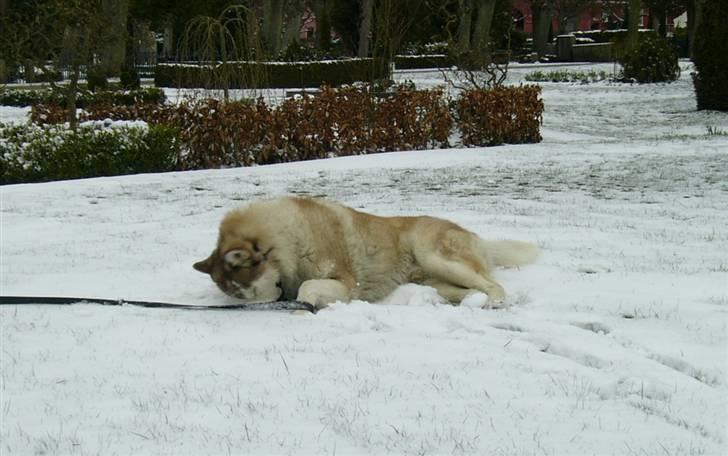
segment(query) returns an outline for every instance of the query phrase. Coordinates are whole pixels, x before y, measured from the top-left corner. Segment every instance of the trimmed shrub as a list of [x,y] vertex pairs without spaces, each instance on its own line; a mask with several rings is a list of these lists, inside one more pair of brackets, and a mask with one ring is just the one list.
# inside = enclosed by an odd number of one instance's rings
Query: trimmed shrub
[[400,69],[416,69],[439,68],[447,68],[455,66],[455,60],[451,57],[447,55],[398,55],[394,57],[395,68]]
[[[141,105],[131,106],[95,105],[82,114],[81,119],[143,120],[150,124],[168,125],[177,131],[181,152],[178,169],[196,169],[274,163],[389,151],[421,149],[447,146],[453,123],[453,116],[441,89],[417,90],[406,84],[380,92],[372,92],[371,86],[359,86],[336,89],[324,87],[314,96],[308,95],[289,99],[273,109],[260,100],[256,102],[225,102],[213,99],[189,101],[174,105]],[[457,104],[456,112],[465,145],[491,145],[540,141],[539,126],[544,104],[539,100],[540,87],[527,86],[465,92]]]
[[109,85],[108,83],[107,76],[103,69],[99,67],[91,67],[87,72],[86,76],[87,86],[90,91],[95,92],[107,90]]
[[139,74],[133,66],[127,65],[122,68],[120,75],[120,83],[123,89],[128,90],[140,90],[141,82]]
[[[103,91],[95,94],[84,90],[79,90],[76,104],[77,108],[83,108],[96,103],[110,103],[114,105],[121,105],[130,106],[140,103],[148,103],[161,104],[167,99],[163,90],[159,88],[148,88],[130,91]],[[10,90],[0,88],[0,105],[20,107],[31,106],[38,104],[56,105],[64,107],[68,104],[65,95],[52,89],[40,90]]]
[[15,90],[0,88],[0,105],[4,106],[25,107],[40,103],[44,103],[60,105],[64,104],[64,97],[60,94],[50,89],[44,90]]
[[42,126],[32,125],[8,126],[0,125],[0,184],[25,183],[104,176],[167,171],[175,169],[179,151],[177,135],[173,129],[163,126],[128,126],[109,128],[103,123],[81,125],[76,131],[60,126]]
[[170,125],[178,131],[183,153],[180,169],[192,169],[275,163],[375,152],[439,147],[446,144],[453,121],[440,89],[419,91],[403,86],[390,93],[374,94],[366,87],[351,87],[336,89],[324,87],[316,96],[307,96],[288,99],[277,108],[271,109],[261,99],[257,103],[243,102],[223,102],[212,99],[185,102],[175,106],[96,106],[81,117],[86,119],[143,120],[149,123]]
[[456,107],[458,126],[462,134],[462,143],[467,146],[492,146],[506,143],[513,144],[541,142],[541,137],[539,129],[544,107],[543,102],[539,97],[541,90],[540,86],[529,85],[518,87],[502,86],[487,90],[480,89],[465,91],[456,103]]
[[208,89],[271,88],[303,88],[318,87],[322,85],[337,86],[362,81],[370,81],[388,76],[388,65],[381,59],[348,59],[335,61],[286,63],[278,62],[242,62],[222,64],[214,66],[158,64],[155,70],[155,86],[161,87],[202,88]]
[[213,99],[206,99],[182,104],[158,115],[165,117],[164,122],[177,128],[184,152],[180,165],[180,169],[194,169],[236,166],[248,166],[260,163],[259,156],[268,135],[273,134],[270,129],[271,113],[268,107],[261,101],[255,104],[244,102],[224,102]]
[[41,125],[60,124],[67,121],[69,112],[66,108],[58,104],[36,104],[31,107],[30,117],[30,121],[35,124]]
[[117,106],[135,106],[139,104],[147,104],[162,105],[166,100],[166,96],[162,88],[148,88],[135,90],[121,91],[109,91],[99,92],[85,101],[85,106],[89,106],[95,104],[105,103]]
[[728,111],[728,28],[724,22],[728,11],[728,2],[719,2],[704,2],[702,15],[695,33],[695,41],[693,47],[693,59],[696,70],[692,75],[699,110],[708,109],[723,111]]
[[443,93],[441,89],[421,90],[415,90],[411,88],[402,87],[391,96],[386,97],[377,103],[372,142],[377,149],[386,151],[433,148],[446,146],[453,121],[447,105],[444,100]]
[[269,141],[266,145],[265,161],[269,163],[274,156],[283,161],[316,159],[337,155],[349,155],[357,153],[365,153],[374,149],[370,143],[370,129],[371,121],[374,117],[374,101],[365,90],[354,88],[333,89],[324,87],[319,94],[286,100],[274,113]]
[[327,60],[333,60],[342,59],[342,46],[332,46],[327,49],[322,49],[318,47],[313,47],[293,39],[289,44],[279,55],[278,61],[289,62],[309,62]]
[[641,83],[671,82],[676,80],[680,73],[677,56],[673,49],[667,41],[654,35],[643,35],[634,50],[621,56],[619,60],[623,67],[623,78]]

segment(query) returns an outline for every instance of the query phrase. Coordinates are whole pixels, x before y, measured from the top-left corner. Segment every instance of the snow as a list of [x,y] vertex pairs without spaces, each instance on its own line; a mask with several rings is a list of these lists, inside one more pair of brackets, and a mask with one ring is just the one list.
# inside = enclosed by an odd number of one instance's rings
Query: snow
[[[190,266],[213,249],[218,222],[226,211],[249,200],[287,194],[322,196],[377,214],[428,214],[448,218],[486,237],[537,241],[544,253],[535,265],[494,273],[509,295],[505,309],[480,310],[484,296],[469,296],[461,307],[446,306],[431,288],[405,285],[382,303],[336,304],[314,316],[271,312],[201,311],[91,306],[1,306],[0,454],[259,454],[728,455],[728,129],[726,113],[696,112],[688,67],[678,82],[668,85],[544,84],[544,142],[532,145],[406,152],[236,169],[122,177],[1,187],[0,286],[4,295],[77,295],[201,304],[233,303]],[[437,72],[399,74],[427,86],[441,82]],[[519,83],[529,67],[520,64],[511,70],[511,82]],[[583,68],[612,69],[610,64]]]

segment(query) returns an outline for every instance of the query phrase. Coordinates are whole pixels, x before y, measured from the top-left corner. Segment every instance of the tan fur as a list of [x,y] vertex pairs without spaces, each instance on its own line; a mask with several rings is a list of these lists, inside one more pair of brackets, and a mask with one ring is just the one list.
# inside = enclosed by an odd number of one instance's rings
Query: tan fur
[[484,241],[476,235],[449,221],[430,217],[382,217],[365,213],[325,200],[305,198],[285,197],[256,203],[227,214],[221,223],[217,247],[208,258],[195,264],[195,269],[210,275],[223,292],[251,303],[281,299],[298,299],[322,307],[331,302],[358,299],[374,302],[383,299],[401,284],[416,283],[432,286],[445,298],[457,305],[468,293],[481,292],[488,294],[490,306],[504,299],[504,290],[490,275],[493,266],[516,266],[533,262],[539,251],[533,244],[517,241]]

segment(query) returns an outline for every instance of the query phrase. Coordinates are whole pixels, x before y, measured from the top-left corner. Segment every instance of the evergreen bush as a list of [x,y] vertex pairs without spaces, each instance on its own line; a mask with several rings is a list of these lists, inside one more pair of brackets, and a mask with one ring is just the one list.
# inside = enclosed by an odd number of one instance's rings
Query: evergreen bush
[[0,124],[0,184],[43,182],[47,181],[105,176],[168,171],[175,169],[179,153],[179,147],[176,131],[166,126],[125,126],[110,128],[102,122],[81,125],[77,130],[71,130],[63,126],[40,126],[31,124],[10,126]]
[[728,1],[715,1],[713,2],[704,2],[703,12],[695,33],[695,41],[693,47],[693,59],[696,71],[692,75],[699,110],[708,109],[723,111],[728,111],[728,27],[724,22],[728,16]]
[[120,75],[120,83],[122,88],[128,90],[139,90],[141,83],[140,77],[134,66],[128,65],[122,68]]
[[623,67],[623,79],[640,83],[673,82],[681,75],[677,55],[667,41],[654,35],[643,35],[634,49],[625,53],[618,59]]
[[109,85],[106,74],[102,68],[98,67],[93,67],[88,69],[86,76],[87,86],[90,91],[95,92],[103,90],[107,90]]
[[[159,88],[147,88],[138,90],[124,91],[104,91],[93,93],[83,90],[79,91],[76,104],[76,108],[83,108],[100,102],[113,104],[130,106],[139,103],[148,103],[161,104],[165,102],[166,98],[163,90]],[[23,107],[41,104],[66,107],[67,101],[65,95],[52,89],[36,90],[17,90],[0,88],[0,105],[7,106]]]

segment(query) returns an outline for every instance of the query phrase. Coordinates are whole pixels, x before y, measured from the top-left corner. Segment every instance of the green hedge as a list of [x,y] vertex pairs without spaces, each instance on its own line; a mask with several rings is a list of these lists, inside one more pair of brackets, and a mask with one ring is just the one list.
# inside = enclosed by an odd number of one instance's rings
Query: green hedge
[[243,62],[223,64],[212,66],[160,64],[155,67],[155,86],[160,87],[203,88],[207,89],[270,88],[292,88],[330,86],[338,86],[359,81],[371,81],[388,76],[388,65],[381,59],[350,59],[321,62]]
[[[162,104],[166,99],[164,91],[158,88],[147,88],[138,90],[124,91],[105,91],[94,93],[84,90],[79,91],[76,103],[77,108],[84,108],[95,103],[106,103],[114,105],[131,106],[141,103],[152,104]],[[65,107],[67,103],[66,96],[58,91],[50,89],[39,90],[7,89],[0,88],[0,105],[7,106],[24,107],[39,104],[51,104]]]
[[455,62],[452,57],[445,55],[399,55],[394,57],[395,68],[400,69],[417,69],[440,68],[448,68],[454,66]]
[[572,61],[577,62],[612,62],[614,59],[614,43],[593,43],[591,44],[578,44],[573,46],[573,57]]
[[179,156],[179,144],[175,130],[165,126],[132,126],[108,128],[100,122],[83,125],[74,131],[61,126],[16,125],[12,126],[0,124],[0,184],[28,183],[58,180],[168,171],[175,169]]

